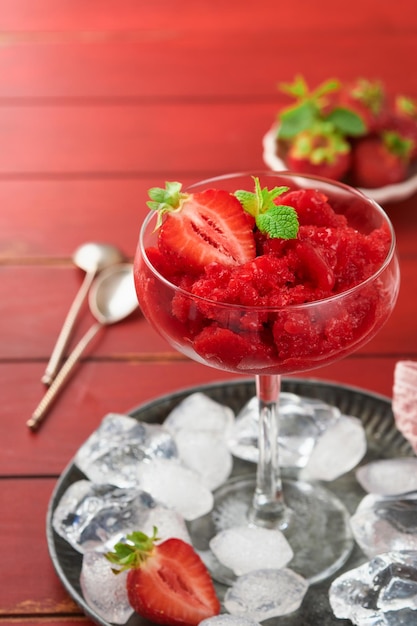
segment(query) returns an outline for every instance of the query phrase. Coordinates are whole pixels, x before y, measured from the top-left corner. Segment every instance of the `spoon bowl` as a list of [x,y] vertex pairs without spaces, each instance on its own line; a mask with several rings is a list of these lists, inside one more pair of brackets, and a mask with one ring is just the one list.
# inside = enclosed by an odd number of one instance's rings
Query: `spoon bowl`
[[67,380],[74,367],[89,344],[101,328],[120,321],[126,318],[139,307],[134,284],[132,264],[119,264],[104,270],[95,280],[92,285],[89,296],[89,304],[91,312],[97,321],[82,338],[71,353],[42,399],[32,416],[27,422],[27,426],[32,430],[36,430],[47,414],[48,410]]
[[94,281],[89,294],[89,306],[92,313],[99,323],[103,325],[108,325],[122,320],[132,313],[139,306],[133,281],[132,268],[132,264],[121,264],[114,267],[108,268],[102,272],[98,278]]
[[86,272],[83,282],[69,310],[41,381],[46,385],[50,385],[56,375],[82,305],[84,301],[96,275],[100,272],[109,267],[122,263],[124,257],[121,251],[111,244],[94,242],[87,242],[76,249],[73,255],[72,260],[76,266]]
[[73,263],[79,268],[88,273],[96,273],[108,267],[122,262],[124,258],[120,250],[113,245],[105,243],[93,242],[87,242],[78,247],[75,251],[72,257]]

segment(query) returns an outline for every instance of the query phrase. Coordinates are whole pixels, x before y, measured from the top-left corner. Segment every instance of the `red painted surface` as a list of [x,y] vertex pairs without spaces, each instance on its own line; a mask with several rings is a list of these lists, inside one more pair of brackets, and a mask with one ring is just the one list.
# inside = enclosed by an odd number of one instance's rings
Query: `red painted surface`
[[[284,98],[276,86],[302,72],[313,85],[332,76],[347,79],[361,76],[381,78],[390,90],[417,97],[417,17],[414,0],[399,0],[396,4],[353,0],[347,5],[323,0],[319,8],[308,0],[294,0],[290,3],[239,1],[105,0],[101,2],[38,0],[0,0],[1,47],[0,52],[0,433],[2,448],[0,459],[0,533],[6,543],[0,577],[0,624],[89,624],[63,588],[54,571],[45,544],[45,514],[56,479],[82,443],[108,411],[123,412],[159,396],[192,385],[234,378],[190,362],[176,353],[136,314],[121,324],[105,330],[87,352],[38,434],[31,433],[24,424],[44,393],[40,380],[61,324],[84,275],[72,265],[71,254],[83,241],[109,241],[119,246],[129,260],[134,256],[140,223],[145,215],[146,189],[174,178],[187,184],[203,177],[241,169],[263,168],[261,141]],[[357,354],[331,366],[312,372],[310,376],[365,388],[389,397],[391,393],[395,363],[400,359],[417,359],[417,245],[417,196],[386,206],[397,232],[402,271],[402,285],[397,308],[382,332]],[[93,321],[86,305],[75,332],[78,339]],[[21,572],[23,553],[36,565],[22,585]]]

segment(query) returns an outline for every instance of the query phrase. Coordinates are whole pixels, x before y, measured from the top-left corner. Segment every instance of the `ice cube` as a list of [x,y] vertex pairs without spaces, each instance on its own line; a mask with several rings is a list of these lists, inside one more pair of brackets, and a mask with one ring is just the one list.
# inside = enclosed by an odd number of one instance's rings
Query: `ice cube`
[[400,495],[417,491],[417,457],[405,457],[403,458],[383,459],[372,462],[362,466],[356,470],[356,478],[365,491],[384,496],[393,496]]
[[398,498],[386,498],[370,494],[363,498],[350,521],[353,534],[356,541],[366,555],[371,557],[384,552],[404,550],[417,550],[417,494]]
[[[340,410],[317,399],[307,398],[284,392],[279,397],[279,464],[284,467],[304,467],[320,434],[336,419],[340,416]],[[256,397],[250,399],[237,416],[229,441],[229,448],[235,456],[254,463],[258,462],[258,416],[259,408],[258,401]]]
[[84,553],[80,575],[80,585],[85,600],[89,607],[100,617],[107,622],[118,624],[125,624],[134,612],[128,601],[126,585],[127,571],[116,574],[112,573],[111,564],[103,554],[92,551]]
[[232,426],[234,419],[234,413],[231,408],[219,403],[199,391],[188,396],[182,401],[172,410],[164,421],[164,425],[173,435],[180,430],[210,432],[226,438],[228,432]]
[[141,529],[145,524],[150,511],[156,504],[154,500],[149,494],[137,489],[124,489],[118,488],[113,485],[96,485],[84,479],[71,484],[61,497],[53,514],[52,523],[54,530],[62,537],[71,544],[74,549],[81,553],[93,549],[106,549],[106,546],[114,544],[127,534],[133,530]]
[[280,569],[289,563],[293,556],[293,551],[282,532],[264,528],[248,526],[237,526],[220,532],[212,538],[209,545],[214,554],[221,563],[230,569],[238,576],[259,569]]
[[201,478],[206,487],[212,491],[225,482],[231,473],[233,463],[231,454],[223,438],[211,432],[180,430],[174,436],[177,446],[180,459],[185,465],[196,472]]
[[367,450],[366,434],[360,420],[351,416],[342,415],[331,423],[319,438],[305,467],[300,474],[302,478],[308,480],[315,480],[332,481],[351,470],[361,461]]
[[258,622],[252,619],[241,616],[236,616],[228,614],[222,614],[204,620],[200,622],[199,626],[261,626]]
[[122,487],[133,487],[137,485],[137,469],[141,461],[157,458],[176,458],[178,454],[175,442],[169,432],[160,425],[140,422],[131,417],[119,414],[110,413],[104,417],[100,425],[79,449],[74,459],[75,463],[92,482],[99,483],[113,484]]
[[330,605],[336,618],[351,620],[356,626],[409,626],[417,624],[417,552],[410,552],[404,551],[383,553],[375,557],[366,563],[341,575],[332,582],[329,592]]
[[213,508],[213,496],[211,492],[203,483],[200,477],[193,471],[185,467],[175,460],[158,459],[138,465],[138,476],[140,487],[145,491],[149,493],[158,501],[180,513],[186,521],[190,521],[208,513]]
[[308,589],[308,582],[301,576],[289,569],[285,568],[277,570],[257,570],[241,576],[233,584],[226,592],[224,602],[226,610],[235,615],[243,615],[248,618],[261,622],[267,619],[292,613],[299,608]]
[[149,515],[140,530],[151,537],[153,528],[156,527],[158,531],[158,536],[162,541],[173,537],[184,540],[183,541],[191,544],[191,539],[184,519],[180,514],[173,510],[157,505],[149,511]]

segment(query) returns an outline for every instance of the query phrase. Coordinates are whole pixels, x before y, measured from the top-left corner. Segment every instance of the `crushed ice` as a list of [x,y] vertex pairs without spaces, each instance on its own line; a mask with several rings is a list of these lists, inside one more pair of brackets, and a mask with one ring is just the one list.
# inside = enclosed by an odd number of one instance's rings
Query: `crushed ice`
[[377,460],[362,466],[356,470],[356,478],[366,492],[383,496],[395,496],[409,493],[417,491],[417,457],[402,457],[404,458],[387,459]]
[[399,498],[386,498],[373,494],[366,495],[359,504],[355,513],[351,518],[351,527],[355,539],[366,556],[371,557],[384,552],[403,550],[417,550],[417,493]]
[[84,556],[80,576],[80,584],[83,595],[86,602],[102,619],[115,624],[125,624],[134,612],[129,603],[126,586],[127,571],[121,573],[116,575],[112,572],[110,563],[103,554],[95,552],[87,552]]
[[[156,525],[163,540],[172,536],[191,542],[185,520],[192,520],[208,512],[213,504],[212,491],[226,481],[232,470],[232,455],[253,462],[257,462],[257,400],[253,397],[235,418],[231,409],[218,403],[201,393],[195,393],[183,400],[168,416],[162,425],[145,423],[125,415],[112,413],[105,416],[99,427],[80,448],[74,462],[87,478],[71,485],[61,499],[54,513],[53,524],[55,531],[83,555],[81,584],[85,600],[98,614],[117,624],[127,621],[132,611],[125,603],[120,575],[115,577],[101,553],[111,548],[133,530],[140,529],[149,534]],[[254,626],[266,619],[293,612],[299,608],[309,583],[286,566],[291,562],[292,550],[279,531],[245,527],[220,532],[211,542],[211,550],[201,555],[206,563],[216,561],[217,567],[238,576],[226,593],[225,606],[231,615],[221,615],[206,621],[208,626]],[[282,466],[298,468],[306,479],[331,481],[356,466],[366,453],[366,438],[361,422],[318,400],[282,393],[280,397],[280,460]],[[415,588],[417,544],[417,459],[406,458],[366,464],[356,470],[357,480],[368,493],[359,506],[350,523],[356,540],[373,565],[382,553],[396,556],[410,549],[416,551],[407,566],[411,581],[410,586]],[[350,619],[361,626],[386,626],[384,621],[355,621],[357,614],[369,616],[368,608],[357,608],[361,593],[349,582],[342,587],[332,586],[332,609],[348,612]],[[405,622],[395,621],[405,610],[398,596],[408,594],[408,588],[397,593],[398,577],[394,578],[379,594],[377,612],[390,610],[389,626],[399,626]],[[354,592],[348,610],[343,595],[348,587]],[[101,581],[96,593],[91,581],[96,578]],[[255,537],[258,532],[269,532],[268,539]],[[384,561],[384,572],[396,569]]]
[[294,612],[300,607],[308,587],[308,582],[298,574],[287,568],[276,570],[267,569],[250,572],[239,577],[226,592],[224,602],[225,607],[232,615],[242,615],[260,622],[270,618],[284,615]]
[[[317,399],[302,397],[289,393],[281,393],[279,399],[279,460],[281,467],[304,468],[304,477],[308,480],[318,480],[331,481],[354,468],[366,453],[366,435],[359,419],[353,417],[342,415],[339,409]],[[258,400],[254,397],[248,401],[236,417],[229,441],[229,446],[234,456],[254,463],[258,462]]]
[[219,561],[238,576],[259,569],[280,569],[289,563],[293,556],[293,551],[283,533],[278,530],[249,526],[234,527],[220,532],[212,538],[209,545],[212,551]]
[[261,626],[258,622],[252,619],[241,616],[236,616],[228,614],[221,614],[204,620],[200,622],[199,626]]
[[200,392],[196,392],[186,398],[170,412],[164,421],[164,426],[171,434],[176,443],[181,461],[188,467],[198,474],[208,489],[214,490],[226,481],[232,470],[232,456],[227,444],[228,437],[234,423],[234,413],[230,408],[217,402]]
[[318,439],[301,474],[302,479],[332,481],[353,469],[365,455],[367,448],[367,443],[365,431],[359,419],[354,417],[342,415],[331,424]]

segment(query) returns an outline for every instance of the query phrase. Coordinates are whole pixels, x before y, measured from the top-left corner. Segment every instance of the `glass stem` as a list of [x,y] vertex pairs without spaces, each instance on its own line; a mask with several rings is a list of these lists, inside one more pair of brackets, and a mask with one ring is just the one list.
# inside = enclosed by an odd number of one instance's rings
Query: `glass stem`
[[259,457],[257,469],[256,484],[250,515],[251,522],[258,526],[273,528],[285,529],[288,525],[288,510],[284,502],[281,475],[279,463],[279,450],[278,441],[279,421],[278,410],[281,379],[280,375],[257,375],[256,380],[256,388],[259,407],[259,422],[258,445]]

